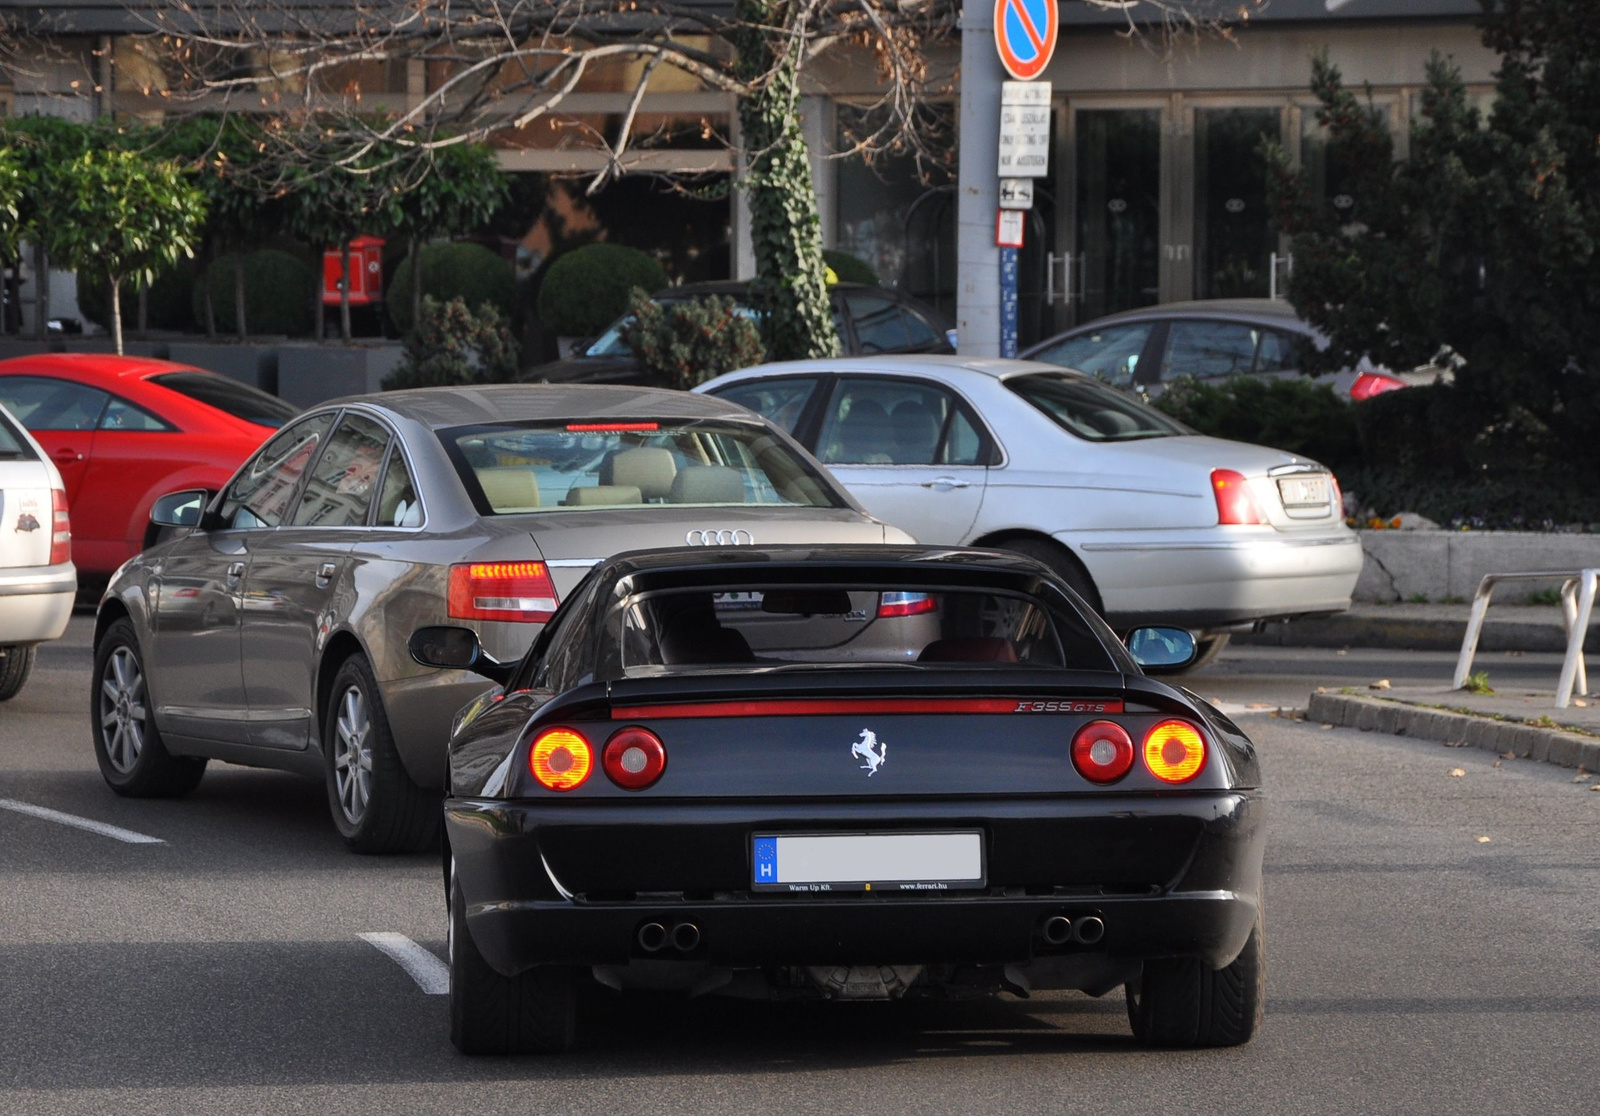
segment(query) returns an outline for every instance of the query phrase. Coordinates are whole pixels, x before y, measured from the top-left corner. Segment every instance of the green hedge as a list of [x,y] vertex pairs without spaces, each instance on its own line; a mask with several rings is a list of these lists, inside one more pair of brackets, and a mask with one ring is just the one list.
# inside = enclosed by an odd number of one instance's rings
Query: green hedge
[[[287,252],[275,249],[259,249],[244,255],[246,329],[250,336],[275,335],[299,336],[310,332],[312,325],[313,299],[317,291],[315,274],[303,261]],[[215,325],[219,333],[236,332],[234,254],[219,256],[211,263],[203,279],[210,289]],[[204,323],[203,289],[197,281],[192,291],[191,312],[196,323]]]
[[620,245],[595,242],[562,255],[550,267],[539,289],[536,312],[545,330],[559,336],[582,337],[597,335],[628,310],[630,293],[635,286],[653,294],[668,285],[668,277],[660,263],[647,253]]
[[[195,273],[192,263],[185,261],[179,265],[160,273],[150,288],[147,299],[147,315],[149,328],[164,330],[186,330],[192,325],[190,297],[195,281]],[[107,279],[80,272],[76,278],[76,292],[79,309],[85,319],[109,331],[110,326],[109,286]],[[121,293],[122,313],[125,333],[138,329],[138,291],[125,280]]]
[[[463,242],[426,245],[422,250],[423,276],[423,296],[444,303],[459,299],[472,311],[485,304],[493,305],[503,319],[511,319],[515,305],[516,285],[512,266],[495,252],[479,243]],[[408,254],[398,265],[386,294],[390,319],[403,334],[412,328],[412,260]]]
[[1182,377],[1172,383],[1153,405],[1206,435],[1271,447],[1313,458],[1337,471],[1361,461],[1361,444],[1354,408],[1327,386],[1300,377],[1276,379],[1237,375],[1217,383]]
[[858,256],[839,250],[824,250],[823,255],[825,265],[833,270],[839,282],[858,283],[869,285],[880,285],[880,280],[872,266]]

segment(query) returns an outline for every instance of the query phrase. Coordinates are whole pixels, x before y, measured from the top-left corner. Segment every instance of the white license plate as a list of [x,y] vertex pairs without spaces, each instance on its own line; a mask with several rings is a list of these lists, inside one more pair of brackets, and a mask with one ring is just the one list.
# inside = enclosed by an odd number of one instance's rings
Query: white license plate
[[758,890],[803,891],[862,890],[908,891],[982,887],[985,881],[982,834],[976,830],[955,832],[756,835],[753,841],[753,886]]
[[1324,477],[1284,478],[1278,481],[1280,496],[1285,507],[1326,506],[1329,500],[1328,480]]

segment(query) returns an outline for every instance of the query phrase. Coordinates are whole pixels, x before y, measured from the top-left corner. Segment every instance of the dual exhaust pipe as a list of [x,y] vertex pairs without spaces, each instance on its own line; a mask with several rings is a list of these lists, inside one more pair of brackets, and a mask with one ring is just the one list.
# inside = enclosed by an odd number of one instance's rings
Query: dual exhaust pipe
[[1084,916],[1074,920],[1064,916],[1058,915],[1047,918],[1042,924],[1041,933],[1047,943],[1053,946],[1059,946],[1071,943],[1087,946],[1097,945],[1105,935],[1105,923],[1097,916]]
[[698,926],[689,922],[677,923],[669,929],[664,923],[651,921],[644,924],[639,928],[636,937],[639,946],[644,952],[655,954],[668,947],[683,953],[690,953],[699,946],[701,935]]

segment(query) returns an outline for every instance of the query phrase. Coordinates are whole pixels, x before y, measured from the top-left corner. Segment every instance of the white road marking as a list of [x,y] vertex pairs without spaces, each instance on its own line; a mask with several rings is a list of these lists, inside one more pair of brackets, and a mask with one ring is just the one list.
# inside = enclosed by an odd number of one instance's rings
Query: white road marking
[[165,843],[163,839],[143,834],[105,823],[10,799],[0,799],[0,808],[73,827],[131,844],[152,844]]
[[449,992],[449,970],[445,963],[430,951],[403,934],[392,932],[361,933],[359,937],[397,962],[425,993],[431,995],[443,995]]

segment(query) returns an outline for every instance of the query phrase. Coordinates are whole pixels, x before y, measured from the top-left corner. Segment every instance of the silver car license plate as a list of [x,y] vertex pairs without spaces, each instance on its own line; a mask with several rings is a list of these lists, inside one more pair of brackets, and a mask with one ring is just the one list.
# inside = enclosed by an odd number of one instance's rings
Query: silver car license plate
[[1278,484],[1281,500],[1286,508],[1293,507],[1326,506],[1329,500],[1328,478],[1319,476],[1317,477],[1295,477],[1278,479]]
[[976,830],[951,832],[799,834],[756,835],[753,840],[753,886],[758,890],[802,891],[869,890],[879,889],[895,891],[982,888],[985,879],[982,834]]

